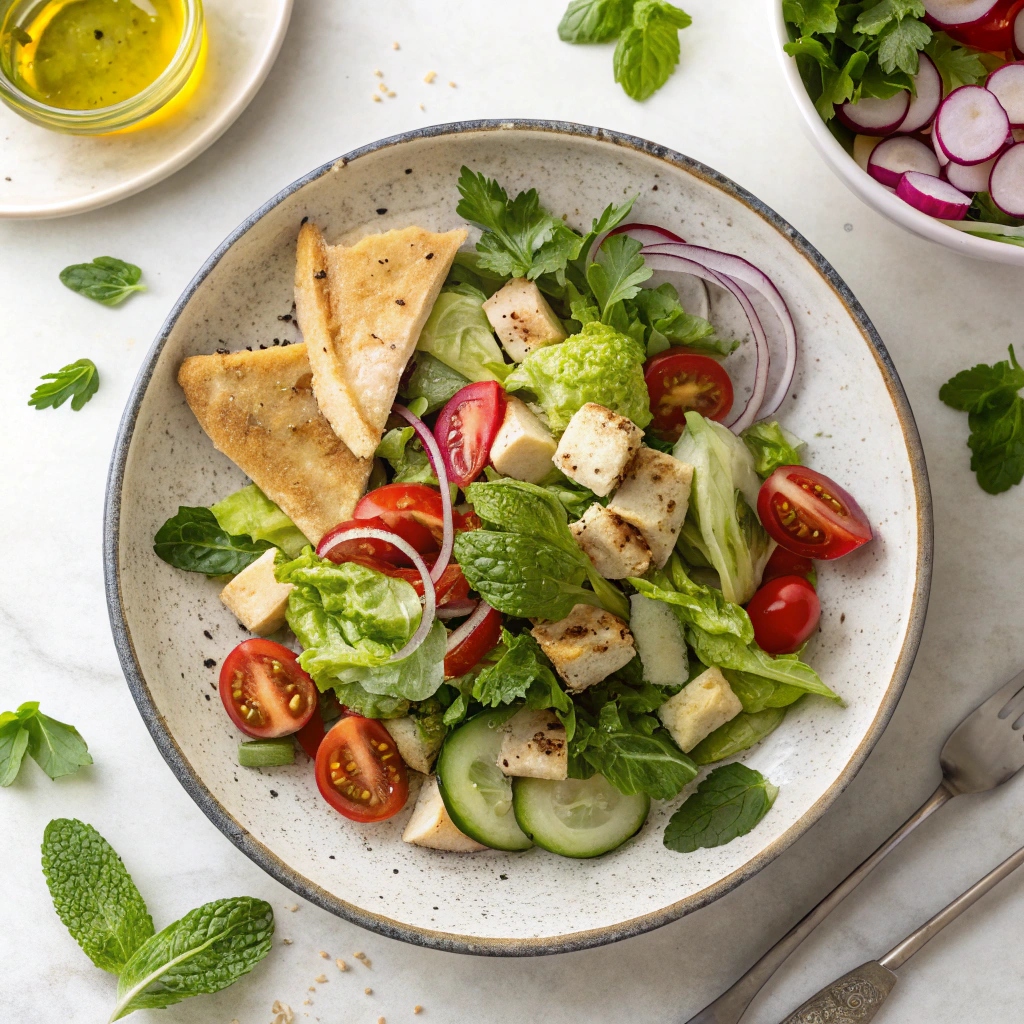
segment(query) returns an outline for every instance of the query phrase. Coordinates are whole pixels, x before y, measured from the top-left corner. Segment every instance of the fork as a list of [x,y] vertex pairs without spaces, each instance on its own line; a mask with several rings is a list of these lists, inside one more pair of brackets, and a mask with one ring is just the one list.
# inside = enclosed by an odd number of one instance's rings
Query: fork
[[690,1019],[686,1024],[737,1024],[761,988],[803,941],[867,876],[900,842],[936,811],[957,795],[990,791],[1013,777],[1024,765],[1024,674],[1024,670],[966,717],[950,735],[941,751],[939,759],[943,778],[934,794],[895,832],[772,947],[723,994]]

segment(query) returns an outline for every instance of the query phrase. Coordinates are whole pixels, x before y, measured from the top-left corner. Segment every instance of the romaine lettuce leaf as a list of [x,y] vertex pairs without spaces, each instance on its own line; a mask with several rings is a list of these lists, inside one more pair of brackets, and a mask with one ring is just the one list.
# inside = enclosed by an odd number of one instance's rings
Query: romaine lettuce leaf
[[221,529],[231,536],[247,536],[256,541],[267,541],[283,550],[291,558],[296,557],[309,542],[287,515],[253,483],[235,492],[212,506],[211,510]]
[[376,457],[385,459],[391,466],[393,471],[392,481],[396,483],[423,483],[438,487],[438,481],[420,442],[414,440],[415,430],[411,427],[394,427],[383,436],[375,452]]
[[801,457],[799,451],[806,443],[783,428],[777,421],[764,420],[753,424],[742,432],[741,436],[753,456],[755,470],[760,477],[767,478],[777,467],[785,465],[801,465]]
[[586,403],[595,402],[629,418],[639,427],[645,427],[652,420],[647,389],[643,375],[644,351],[640,344],[606,324],[592,322],[585,324],[581,332],[560,343],[533,350],[504,383],[508,391],[527,389],[535,395],[547,416],[550,428],[557,434],[563,432],[574,413]]
[[481,307],[486,298],[483,293],[468,283],[445,287],[438,297],[420,334],[417,344],[417,351],[428,353],[471,381],[503,380],[511,368],[505,362],[486,315]]

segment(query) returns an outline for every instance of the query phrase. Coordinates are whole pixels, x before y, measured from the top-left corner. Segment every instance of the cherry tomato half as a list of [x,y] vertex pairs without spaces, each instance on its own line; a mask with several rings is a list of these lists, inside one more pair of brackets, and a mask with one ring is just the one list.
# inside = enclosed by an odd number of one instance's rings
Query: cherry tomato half
[[1001,52],[1011,50],[1013,42],[1013,21],[1020,6],[1016,0],[1001,0],[983,17],[972,22],[948,26],[942,25],[926,14],[924,20],[933,28],[943,31],[956,41],[982,50]]
[[497,645],[501,637],[501,613],[492,608],[472,632],[453,649],[446,654],[444,661],[444,673],[447,678],[454,678],[464,674],[478,664],[482,657]]
[[762,649],[773,655],[788,654],[797,650],[817,628],[820,617],[820,603],[815,590],[806,579],[795,575],[776,578],[765,584],[756,592],[746,608],[754,629],[755,640]]
[[318,692],[311,678],[298,665],[297,656],[290,650],[275,642],[255,637],[240,643],[225,659],[220,673],[219,692],[226,711],[238,729],[254,738],[275,738],[295,733],[307,723],[317,708]]
[[332,807],[346,817],[359,822],[380,821],[393,816],[405,805],[408,795],[409,782],[406,767],[391,736],[380,722],[355,715],[345,715],[330,730],[319,745],[316,755],[315,776],[320,793]]
[[337,564],[368,558],[398,566],[411,566],[410,559],[397,547],[384,541],[368,538],[361,538],[341,542],[330,548],[330,542],[339,534],[356,529],[374,529],[386,532],[393,532],[387,523],[378,516],[349,520],[339,524],[324,535],[317,547],[317,554]]
[[733,403],[733,386],[727,372],[717,361],[708,356],[677,351],[670,351],[655,356],[646,363],[644,375],[649,394],[651,412],[654,417],[652,428],[655,434],[664,440],[677,440],[685,427],[685,412],[696,411],[706,418],[720,420],[728,413]]
[[439,491],[425,484],[415,483],[392,483],[379,487],[363,496],[356,505],[353,515],[356,520],[380,519],[394,532],[405,540],[421,554],[439,552],[443,529],[443,507]]
[[784,576],[801,576],[810,582],[816,574],[811,559],[793,553],[780,545],[776,547],[765,566],[762,576],[762,584]]
[[815,559],[833,559],[848,554],[873,538],[871,527],[865,515],[853,497],[836,483],[822,474],[803,466],[782,466],[775,470],[763,483],[758,495],[757,514],[766,531],[781,546],[798,555]]
[[470,384],[457,392],[442,409],[437,418],[434,432],[451,482],[463,489],[481,474],[489,459],[491,447],[504,419],[507,403],[504,389],[495,381],[482,381]]

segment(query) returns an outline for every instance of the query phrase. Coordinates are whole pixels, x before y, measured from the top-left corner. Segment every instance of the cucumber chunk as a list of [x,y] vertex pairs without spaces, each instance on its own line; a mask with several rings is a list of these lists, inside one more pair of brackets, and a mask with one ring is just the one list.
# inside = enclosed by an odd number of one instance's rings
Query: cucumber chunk
[[578,858],[595,857],[615,849],[637,833],[647,819],[651,801],[645,794],[623,795],[600,774],[587,780],[569,779],[561,781],[517,777],[513,785],[513,806],[516,819],[521,829],[539,847],[563,856]]
[[510,716],[508,708],[480,713],[462,725],[446,738],[437,761],[436,770],[441,797],[452,820],[462,832],[484,845],[498,850],[515,851],[528,849],[533,844],[519,827],[512,809],[513,801],[512,782],[496,765],[502,738],[500,728]]
[[283,737],[240,742],[238,749],[238,764],[243,767],[272,767],[293,764],[295,759],[295,744],[293,738],[291,735]]

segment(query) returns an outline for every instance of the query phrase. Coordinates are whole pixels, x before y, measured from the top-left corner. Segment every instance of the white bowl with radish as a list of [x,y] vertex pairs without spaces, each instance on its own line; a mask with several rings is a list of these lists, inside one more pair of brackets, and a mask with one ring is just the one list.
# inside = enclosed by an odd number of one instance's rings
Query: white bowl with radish
[[905,89],[886,99],[866,98],[836,106],[836,121],[854,134],[850,153],[821,117],[801,77],[796,59],[782,50],[789,38],[780,0],[769,0],[779,55],[788,85],[802,116],[805,130],[830,167],[861,200],[903,227],[924,238],[978,259],[1024,266],[1024,227],[977,219],[976,195],[988,195],[1000,220],[1024,217],[1024,0],[924,0],[927,24],[961,44],[972,44],[993,69],[981,82],[947,89],[934,61],[922,50],[913,92]]

